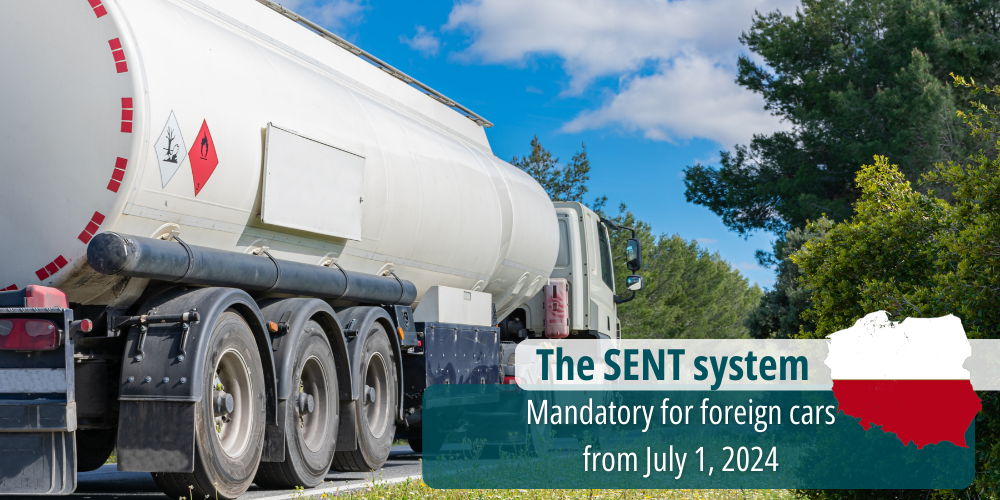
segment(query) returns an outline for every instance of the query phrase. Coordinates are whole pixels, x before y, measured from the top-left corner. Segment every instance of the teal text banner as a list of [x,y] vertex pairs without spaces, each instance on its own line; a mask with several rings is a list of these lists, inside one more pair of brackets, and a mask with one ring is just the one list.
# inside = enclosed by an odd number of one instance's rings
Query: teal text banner
[[423,480],[433,488],[546,488],[627,489],[635,488],[870,489],[962,489],[970,484],[974,475],[974,424],[966,430],[964,448],[948,441],[919,448],[914,444],[904,445],[895,434],[885,432],[876,426],[864,431],[858,420],[839,412],[832,391],[672,391],[524,391],[515,386],[473,385],[434,385],[425,390],[423,408]]

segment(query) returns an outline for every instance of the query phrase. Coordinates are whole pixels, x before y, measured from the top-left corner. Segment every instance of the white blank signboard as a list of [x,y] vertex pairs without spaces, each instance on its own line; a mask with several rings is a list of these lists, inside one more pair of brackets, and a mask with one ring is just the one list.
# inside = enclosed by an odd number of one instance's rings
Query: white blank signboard
[[272,125],[268,124],[265,147],[262,212],[261,216],[264,223],[337,237],[360,241],[361,233],[365,158]]

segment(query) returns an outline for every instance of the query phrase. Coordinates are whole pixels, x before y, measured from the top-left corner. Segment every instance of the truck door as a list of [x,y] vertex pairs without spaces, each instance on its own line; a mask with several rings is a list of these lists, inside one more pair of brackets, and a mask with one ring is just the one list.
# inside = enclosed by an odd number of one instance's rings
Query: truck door
[[616,337],[617,323],[616,307],[614,301],[615,287],[609,234],[606,227],[600,223],[596,214],[588,213],[587,222],[597,238],[590,239],[591,245],[589,245],[592,257],[590,261],[595,264],[591,267],[590,284],[591,288],[590,313],[590,329],[609,337]]

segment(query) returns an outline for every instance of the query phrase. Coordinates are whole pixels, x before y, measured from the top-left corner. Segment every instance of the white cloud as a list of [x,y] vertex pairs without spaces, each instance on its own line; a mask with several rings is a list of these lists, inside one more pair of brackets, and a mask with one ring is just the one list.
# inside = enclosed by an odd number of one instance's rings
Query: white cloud
[[486,63],[524,64],[534,57],[554,56],[560,58],[569,77],[568,94],[577,94],[588,88],[598,77],[617,76],[619,84],[602,107],[585,112],[566,124],[564,130],[573,131],[614,126],[635,131],[653,140],[673,140],[700,137],[713,139],[725,145],[748,140],[752,133],[768,133],[784,127],[763,109],[763,99],[735,85],[735,61],[742,48],[737,37],[749,27],[755,10],[793,12],[799,0],[473,0],[462,0],[452,10],[444,30],[461,30],[471,35],[471,45],[455,56],[463,60]]
[[359,23],[363,17],[364,7],[361,0],[282,0],[281,5],[334,32],[342,31],[345,27]]
[[707,246],[713,244],[718,243],[718,240],[709,238],[696,238],[696,240],[699,244]]
[[564,131],[575,132],[617,125],[627,130],[639,131],[648,139],[666,141],[686,140],[696,137],[712,139],[727,147],[740,143],[747,143],[754,133],[770,132],[787,127],[763,109],[763,103],[760,97],[732,82],[734,77],[718,64],[701,56],[682,55],[663,65],[657,73],[649,76],[634,76],[624,81],[618,94],[596,110],[585,111],[563,126]]
[[400,42],[409,46],[410,48],[419,52],[425,57],[430,57],[436,55],[440,48],[441,44],[440,40],[436,37],[423,26],[416,26],[416,34],[411,38],[401,35],[399,38]]
[[739,270],[744,272],[751,271],[762,271],[765,269],[756,263],[745,262],[741,262],[735,267]]
[[532,85],[528,85],[525,90],[527,93],[540,94],[544,94],[544,92],[540,89]]
[[708,165],[715,164],[719,163],[721,159],[719,155],[714,153],[709,153],[707,157],[701,158],[697,158],[693,159],[693,163],[696,164],[701,163],[699,164]]

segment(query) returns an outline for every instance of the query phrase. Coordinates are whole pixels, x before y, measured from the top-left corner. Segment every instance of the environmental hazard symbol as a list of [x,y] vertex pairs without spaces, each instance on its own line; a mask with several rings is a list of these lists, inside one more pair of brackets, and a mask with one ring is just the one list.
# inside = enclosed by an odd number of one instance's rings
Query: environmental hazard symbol
[[182,137],[178,124],[173,112],[171,111],[167,121],[154,147],[160,172],[162,187],[166,186],[176,172],[187,155],[187,149]]
[[190,150],[188,155],[191,166],[196,196],[204,186],[213,173],[218,163],[218,159],[216,149],[206,121],[203,119],[203,123]]

